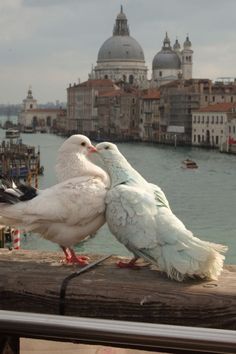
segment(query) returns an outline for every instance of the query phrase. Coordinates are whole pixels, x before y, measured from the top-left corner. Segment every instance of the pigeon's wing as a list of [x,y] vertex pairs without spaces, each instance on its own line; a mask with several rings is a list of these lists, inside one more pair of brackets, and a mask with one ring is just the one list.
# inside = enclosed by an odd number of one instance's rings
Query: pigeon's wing
[[82,178],[75,178],[58,184],[43,191],[36,197],[30,201],[17,203],[8,210],[16,219],[21,220],[26,224],[50,222],[61,222],[70,225],[84,225],[105,210],[105,202],[104,202],[106,190],[100,179],[84,177]]
[[108,191],[106,198],[107,209],[106,214],[108,225],[111,230],[120,242],[127,246],[127,248],[132,249],[152,248],[156,245],[157,241],[155,227],[156,229],[156,223],[155,219],[157,215],[158,211],[153,193],[149,193],[142,189],[134,186],[124,185],[120,185]]
[[170,209],[170,206],[168,201],[164,193],[160,187],[154,184],[150,183],[149,184],[150,189],[153,191],[155,198],[157,207],[166,207]]

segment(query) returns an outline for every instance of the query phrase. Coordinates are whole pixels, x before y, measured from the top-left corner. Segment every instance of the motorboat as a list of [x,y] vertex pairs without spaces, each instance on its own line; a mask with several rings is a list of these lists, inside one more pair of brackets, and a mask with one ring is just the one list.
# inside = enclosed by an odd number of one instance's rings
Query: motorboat
[[196,162],[188,158],[183,161],[182,162],[182,166],[183,168],[194,169],[198,168],[198,166]]

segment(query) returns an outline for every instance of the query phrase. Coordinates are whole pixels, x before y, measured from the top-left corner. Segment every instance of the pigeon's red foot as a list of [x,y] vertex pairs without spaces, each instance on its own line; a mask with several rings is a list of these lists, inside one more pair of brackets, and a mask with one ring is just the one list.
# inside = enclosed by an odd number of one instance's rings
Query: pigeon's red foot
[[84,266],[90,263],[88,262],[89,258],[85,256],[80,256],[72,255],[74,256],[66,257],[66,262],[69,264],[79,264],[80,266]]
[[72,248],[68,248],[61,246],[62,249],[65,255],[65,262],[68,264],[78,264],[82,266],[84,266],[88,264],[89,262],[89,257],[83,255],[81,256],[77,256]]
[[120,268],[125,268],[136,269],[140,269],[140,266],[136,265],[135,263],[137,260],[137,258],[132,259],[131,261],[127,262],[120,261],[115,264]]

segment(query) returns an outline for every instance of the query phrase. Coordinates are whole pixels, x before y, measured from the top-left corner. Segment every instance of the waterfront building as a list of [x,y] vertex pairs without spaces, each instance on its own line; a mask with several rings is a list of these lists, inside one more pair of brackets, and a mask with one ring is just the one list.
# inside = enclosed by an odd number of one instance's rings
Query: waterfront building
[[200,106],[206,106],[211,104],[220,103],[232,103],[236,102],[236,81],[235,79],[224,81],[219,79],[214,82],[208,79],[209,80],[204,80],[204,82],[202,82],[202,86],[200,88],[201,97],[200,98]]
[[57,109],[51,108],[44,109],[38,107],[37,100],[33,97],[31,88],[29,88],[27,96],[23,101],[21,110],[18,116],[18,123],[22,131],[29,129],[29,128],[33,131],[47,131],[51,129],[56,127],[58,116],[64,114],[65,110],[58,108]]
[[133,87],[124,85],[117,88],[117,89],[99,93],[96,98],[96,103],[95,105],[97,109],[98,119],[98,137],[101,138],[106,139],[106,138],[123,141],[132,140],[140,140],[139,117],[139,91]]
[[94,69],[94,75],[96,79],[109,79],[114,82],[118,82],[120,81],[141,87],[147,86],[147,68],[145,65],[145,59],[143,50],[137,40],[130,36],[130,33],[127,18],[123,10],[122,5],[120,12],[117,16],[113,31],[113,35],[106,40],[99,49],[97,59],[97,64]]
[[67,89],[67,130],[69,134],[73,134],[78,132],[82,133],[91,137],[96,136],[98,128],[98,120],[97,109],[95,106],[95,101],[98,94],[104,91],[108,91],[118,89],[112,80],[106,79],[91,79],[79,84],[70,85]]
[[220,150],[227,151],[227,153],[230,149],[230,145],[235,145],[236,141],[236,135],[235,131],[236,127],[236,103],[219,103],[210,105],[203,107],[198,110],[192,112],[192,145],[200,146],[215,147],[220,148]]
[[152,88],[153,89],[147,89],[140,92],[139,100],[140,108],[140,121],[139,126],[140,130],[139,134],[142,141],[151,141],[160,142],[163,131],[165,132],[165,125],[163,129],[160,119],[160,91],[156,89]]

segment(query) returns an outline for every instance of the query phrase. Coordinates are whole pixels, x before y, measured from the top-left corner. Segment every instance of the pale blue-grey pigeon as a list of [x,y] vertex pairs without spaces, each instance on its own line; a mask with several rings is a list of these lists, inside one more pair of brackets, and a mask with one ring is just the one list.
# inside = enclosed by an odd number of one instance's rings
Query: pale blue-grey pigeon
[[142,258],[152,263],[158,267],[160,271],[165,272],[169,278],[181,281],[189,277],[195,277],[211,279],[217,279],[222,270],[225,257],[221,253],[226,251],[227,247],[222,245],[204,241],[194,236],[185,226],[173,213],[170,208],[166,197],[162,190],[157,186],[149,183],[134,169],[120,152],[115,144],[105,142],[99,143],[96,147],[97,151],[102,158],[111,179],[111,189],[107,192],[106,199],[106,220],[111,231],[120,242],[130,251],[134,254],[134,258],[128,263],[120,262],[120,266],[133,266],[138,258]]

